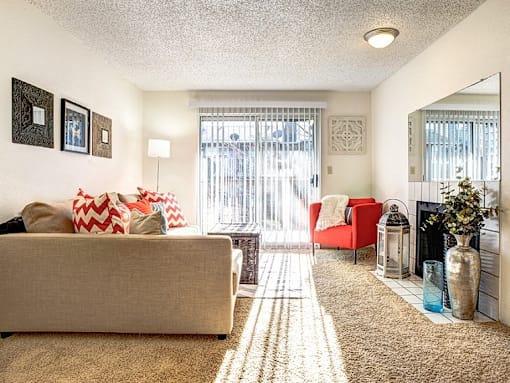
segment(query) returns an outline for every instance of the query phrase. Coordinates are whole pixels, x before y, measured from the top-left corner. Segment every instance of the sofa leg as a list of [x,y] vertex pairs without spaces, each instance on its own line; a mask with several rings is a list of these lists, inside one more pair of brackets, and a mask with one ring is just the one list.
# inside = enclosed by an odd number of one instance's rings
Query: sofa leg
[[15,333],[9,332],[1,332],[0,334],[0,338],[3,339],[8,337],[14,334]]
[[226,334],[218,334],[217,337],[218,340],[226,340],[227,336]]
[[354,264],[357,264],[357,249],[354,249]]
[[312,254],[314,258],[315,256],[315,245],[316,244],[312,243]]

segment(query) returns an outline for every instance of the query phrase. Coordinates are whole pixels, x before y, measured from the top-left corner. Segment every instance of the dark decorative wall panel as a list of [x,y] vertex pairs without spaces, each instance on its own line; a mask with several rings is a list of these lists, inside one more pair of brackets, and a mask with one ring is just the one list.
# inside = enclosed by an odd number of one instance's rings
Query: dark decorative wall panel
[[109,118],[101,115],[97,113],[93,112],[92,115],[92,155],[102,157],[108,158],[112,158],[112,120]]
[[44,90],[12,77],[12,142],[15,143],[53,148],[54,147],[53,118],[53,94]]

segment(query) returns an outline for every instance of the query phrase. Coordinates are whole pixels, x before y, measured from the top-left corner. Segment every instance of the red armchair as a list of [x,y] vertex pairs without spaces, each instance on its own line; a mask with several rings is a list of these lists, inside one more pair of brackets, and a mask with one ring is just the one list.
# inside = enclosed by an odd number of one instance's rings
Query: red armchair
[[309,210],[310,236],[310,240],[312,244],[313,253],[315,256],[315,243],[354,250],[354,263],[357,264],[357,249],[377,243],[377,224],[382,214],[382,203],[376,202],[374,198],[350,198],[348,206],[352,207],[352,224],[332,227],[321,231],[316,231],[315,228],[321,206],[321,202],[312,203]]

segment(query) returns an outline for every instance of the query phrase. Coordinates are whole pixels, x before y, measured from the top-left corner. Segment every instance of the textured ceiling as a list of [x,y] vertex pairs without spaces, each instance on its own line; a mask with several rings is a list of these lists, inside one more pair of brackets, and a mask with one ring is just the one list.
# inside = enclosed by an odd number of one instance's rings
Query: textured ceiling
[[[143,90],[370,90],[392,74],[477,8],[484,0],[151,0],[26,0],[52,17],[61,25],[115,67],[120,74]],[[391,46],[383,50],[371,48],[363,39],[363,34],[371,29],[388,26],[398,28],[400,35]]]

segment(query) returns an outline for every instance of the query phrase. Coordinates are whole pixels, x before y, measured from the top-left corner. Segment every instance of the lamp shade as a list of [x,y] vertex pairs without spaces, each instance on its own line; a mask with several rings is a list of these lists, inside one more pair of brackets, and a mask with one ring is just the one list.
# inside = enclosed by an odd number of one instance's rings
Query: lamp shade
[[161,139],[149,139],[148,142],[148,156],[150,157],[165,158],[169,158],[170,156],[170,141]]

